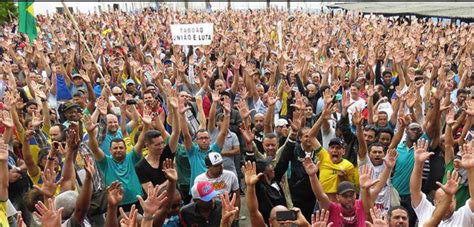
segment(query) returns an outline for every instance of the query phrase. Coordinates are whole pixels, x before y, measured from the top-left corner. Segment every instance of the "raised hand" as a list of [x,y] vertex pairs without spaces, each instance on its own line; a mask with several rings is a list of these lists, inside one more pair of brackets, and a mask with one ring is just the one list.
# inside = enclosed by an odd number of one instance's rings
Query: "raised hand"
[[302,120],[304,116],[303,110],[295,110],[293,113],[293,118],[290,122],[291,125],[290,125],[293,132],[297,132],[301,129],[302,125]]
[[67,146],[72,149],[76,149],[79,147],[81,140],[79,130],[79,125],[76,123],[78,122],[71,122],[69,129],[66,135],[66,138]]
[[35,188],[41,192],[45,197],[51,198],[55,195],[56,191],[56,190],[62,181],[63,180],[62,176],[56,183],[55,180],[57,175],[55,171],[51,171],[50,169],[46,169],[45,171],[41,173],[41,177],[43,181],[43,183],[40,188],[38,185],[34,185],[34,189]]
[[292,106],[299,110],[304,110],[306,106],[305,101],[304,103],[303,97],[300,92],[296,92],[295,94],[295,98],[296,100],[294,104],[291,104],[291,106]]
[[467,114],[470,116],[474,116],[474,100],[470,99],[471,100],[467,100],[463,103],[465,103],[465,107],[462,108],[466,113]]
[[245,119],[250,116],[251,111],[253,111],[254,110],[249,110],[247,104],[246,100],[242,99],[241,99],[237,105],[237,109],[238,109],[242,119]]
[[303,162],[303,166],[306,172],[309,176],[315,176],[317,173],[319,169],[319,164],[320,164],[319,160],[315,165],[313,162],[311,158],[310,157],[306,157]]
[[120,207],[119,211],[120,211],[122,219],[121,218],[120,225],[122,227],[137,227],[137,217],[138,211],[135,206],[136,205],[132,205],[129,215],[128,215],[124,212],[122,207]]
[[426,141],[427,140],[422,139],[418,141],[418,144],[414,144],[414,146],[415,154],[414,152],[416,162],[422,163],[430,158],[430,156],[434,154],[433,152],[427,152],[428,145]]
[[352,117],[352,121],[353,125],[358,125],[362,126],[363,120],[362,112],[357,108],[356,107],[356,111],[353,113]]
[[8,128],[13,128],[14,125],[10,112],[6,110],[3,110],[0,117],[2,118],[0,120],[3,125]]
[[250,128],[247,127],[243,124],[241,124],[240,129],[241,134],[246,143],[252,143],[253,139],[254,139],[255,135]]
[[465,169],[470,169],[474,168],[474,152],[472,144],[466,143],[462,145],[461,152],[461,160],[455,159],[457,160],[454,160],[458,165]]
[[333,98],[333,94],[331,90],[330,89],[326,89],[325,91],[324,89],[323,96],[324,104],[326,105],[332,102]]
[[118,181],[114,181],[107,189],[107,197],[108,205],[113,207],[117,207],[118,205],[122,200],[124,196],[123,188],[121,187],[121,183]]
[[364,165],[360,167],[360,173],[359,177],[360,187],[362,189],[368,189],[374,185],[379,181],[379,179],[373,180],[372,177],[373,172],[373,168],[368,166],[369,165]]
[[41,114],[36,112],[32,112],[32,119],[31,123],[34,128],[35,126],[35,128],[40,126],[43,122],[43,117],[42,119]]
[[446,194],[453,195],[457,192],[458,188],[458,185],[461,179],[457,171],[455,170],[452,171],[447,173],[447,180],[445,185],[444,183],[444,185],[439,182],[436,182],[436,183]]
[[146,107],[143,112],[142,120],[144,124],[149,126],[150,124],[151,126],[152,119],[151,115],[152,111],[150,108]]
[[166,177],[169,181],[173,181],[176,182],[178,177],[177,172],[176,170],[172,159],[165,159],[167,160],[163,161],[163,166],[162,171],[163,171]]
[[100,96],[97,100],[96,105],[96,109],[97,107],[101,115],[105,115],[107,114],[107,110],[108,104],[104,97],[102,96]]
[[380,209],[376,207],[372,208],[370,208],[370,214],[373,221],[373,224],[367,221],[366,222],[367,226],[374,227],[389,227],[389,225],[387,221],[383,215]]
[[38,210],[34,212],[34,214],[38,219],[40,219],[42,226],[55,226],[53,227],[61,226],[62,215],[63,207],[62,207],[56,210],[54,202],[52,198],[48,198],[48,206],[47,206],[41,201],[39,201],[35,206],[36,210]]
[[16,217],[17,221],[17,227],[27,227],[27,226],[24,221],[22,216],[22,212],[20,211],[19,210]]
[[243,167],[244,177],[246,185],[255,185],[259,180],[263,173],[256,174],[256,166],[255,162],[253,162],[247,161]]
[[89,177],[93,177],[93,176],[95,172],[95,168],[94,161],[90,156],[86,156],[85,159],[85,165],[86,163],[85,167],[86,173]]
[[398,155],[398,154],[395,148],[393,148],[388,150],[384,160],[386,167],[391,168],[393,169],[396,163],[396,162]]
[[333,225],[333,223],[328,223],[330,212],[329,210],[321,209],[321,211],[319,210],[317,210],[315,214],[314,212],[311,217],[312,220],[311,225],[313,227],[329,227]]
[[91,119],[92,118],[86,117],[85,114],[82,118],[82,122],[84,123],[86,129],[89,133],[93,131],[98,125],[97,123],[93,123]]
[[332,110],[331,112],[332,108],[333,110],[334,104],[332,103],[329,103],[325,104],[325,105],[323,109],[320,117],[321,117],[326,120],[329,120],[331,117]]
[[161,205],[165,205],[167,201],[166,190],[161,193],[160,192],[160,185],[156,185],[154,188],[151,183],[150,185],[149,183],[147,190],[147,198],[145,201],[139,194],[137,197],[142,208],[143,208],[145,216],[154,216],[157,211],[163,206]]
[[236,196],[234,192],[232,199],[233,200],[229,200],[229,196],[228,192],[224,192],[224,194],[220,195],[221,200],[222,204],[222,213],[221,226],[223,226],[230,227],[232,224],[238,213],[239,209],[235,204],[236,200]]

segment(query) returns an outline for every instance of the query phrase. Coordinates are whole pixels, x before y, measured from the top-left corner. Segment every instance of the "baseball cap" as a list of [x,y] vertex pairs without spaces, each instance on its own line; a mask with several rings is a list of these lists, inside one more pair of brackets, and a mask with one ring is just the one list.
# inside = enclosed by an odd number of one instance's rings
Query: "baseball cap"
[[288,121],[285,119],[281,118],[277,120],[275,124],[275,127],[281,127],[287,125],[288,125]]
[[205,202],[208,202],[220,194],[216,191],[215,191],[213,186],[210,182],[206,181],[202,181],[195,183],[191,190],[192,195],[193,199],[199,199]]
[[130,84],[134,84],[136,83],[132,80],[134,79],[127,79],[126,81],[126,85]]
[[336,138],[332,138],[329,143],[328,146],[334,145],[345,146],[345,144],[344,140],[338,137],[334,137]]
[[350,191],[356,192],[357,191],[355,187],[351,182],[347,181],[342,181],[337,187],[337,194],[339,194],[340,195]]
[[80,77],[82,76],[78,73],[76,73],[72,75],[72,78]]
[[213,166],[222,164],[224,161],[221,155],[222,154],[220,154],[216,152],[211,152],[206,156],[205,161],[206,166]]
[[68,103],[67,101],[64,105],[63,111],[65,112],[69,110],[74,108],[78,108],[79,110],[80,106],[74,103],[69,101]]

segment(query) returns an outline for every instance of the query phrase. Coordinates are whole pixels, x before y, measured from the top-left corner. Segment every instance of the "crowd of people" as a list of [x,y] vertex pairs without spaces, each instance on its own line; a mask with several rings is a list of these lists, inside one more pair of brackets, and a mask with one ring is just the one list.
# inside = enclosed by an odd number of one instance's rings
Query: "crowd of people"
[[[312,14],[300,12],[291,13],[274,9],[212,12],[194,11],[178,12],[163,8],[159,10],[148,9],[135,13],[117,11],[75,15],[81,34],[74,28],[72,20],[63,14],[37,17],[38,36],[35,41],[16,31],[16,22],[2,25],[0,80],[1,113],[0,120],[0,226],[353,226],[474,226],[474,147],[472,126],[474,118],[473,70],[474,25],[434,22],[430,19],[389,18],[352,12]],[[172,43],[170,24],[213,23],[214,31],[211,44],[207,46],[177,46]],[[249,213],[243,215],[244,205]]]

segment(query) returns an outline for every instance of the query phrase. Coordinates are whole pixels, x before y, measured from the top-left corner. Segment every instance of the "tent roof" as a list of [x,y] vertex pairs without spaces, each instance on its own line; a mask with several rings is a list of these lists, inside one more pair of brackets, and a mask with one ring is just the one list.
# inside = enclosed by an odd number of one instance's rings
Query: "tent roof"
[[338,3],[332,6],[333,7],[359,11],[366,13],[382,14],[390,16],[391,15],[415,15],[433,17],[437,17],[467,19],[474,19],[474,2],[360,2],[358,3]]

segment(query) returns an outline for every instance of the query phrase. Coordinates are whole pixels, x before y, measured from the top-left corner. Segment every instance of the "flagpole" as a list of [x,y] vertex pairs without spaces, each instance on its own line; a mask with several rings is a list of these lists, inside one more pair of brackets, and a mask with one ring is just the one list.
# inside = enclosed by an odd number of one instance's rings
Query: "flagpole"
[[64,10],[69,18],[72,22],[74,27],[78,33],[80,37],[80,39],[85,47],[88,53],[91,57],[93,60],[94,65],[96,69],[99,73],[100,77],[103,79],[104,83],[104,87],[108,87],[110,91],[111,90],[109,85],[108,85],[106,80],[101,71],[92,53],[89,48],[85,39],[82,34],[74,17],[69,10],[64,1],[64,0],[61,1],[61,2],[63,6]]

